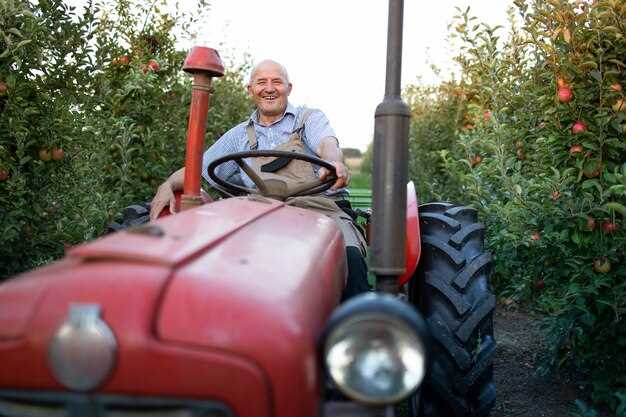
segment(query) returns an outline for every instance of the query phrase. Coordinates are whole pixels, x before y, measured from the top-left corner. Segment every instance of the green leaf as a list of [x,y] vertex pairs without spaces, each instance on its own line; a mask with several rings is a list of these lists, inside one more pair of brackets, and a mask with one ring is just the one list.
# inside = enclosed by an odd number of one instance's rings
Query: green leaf
[[581,67],[587,68],[591,68],[596,69],[597,67],[597,63],[593,61],[587,61],[583,63],[582,62]]
[[589,75],[593,78],[600,82],[602,81],[602,75],[600,71],[596,70],[591,70],[593,71],[590,71]]
[[587,179],[589,180],[585,180],[582,184],[582,188],[585,189],[587,189],[595,187],[601,191],[601,187],[599,181],[596,179]]
[[16,45],[14,49],[16,50],[32,42],[32,41],[33,40],[27,39],[20,42]]
[[6,31],[10,33],[17,35],[15,36],[23,37],[23,36],[19,30],[15,28],[11,28]]
[[625,217],[626,217],[626,207],[623,205],[619,203],[615,202],[609,202],[611,203],[606,203],[603,207],[613,211],[617,211]]
[[620,196],[620,195],[625,196],[626,196],[626,186],[622,184],[618,184],[610,187],[607,191],[608,192],[612,194]]

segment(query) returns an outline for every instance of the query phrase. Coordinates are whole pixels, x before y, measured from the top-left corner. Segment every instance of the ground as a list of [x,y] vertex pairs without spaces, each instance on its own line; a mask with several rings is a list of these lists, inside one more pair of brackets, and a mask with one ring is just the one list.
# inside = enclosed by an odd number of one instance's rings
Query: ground
[[[586,396],[575,376],[558,374],[542,377],[537,374],[536,369],[546,349],[540,330],[541,317],[518,311],[509,310],[499,305],[495,315],[495,334],[497,346],[494,368],[497,393],[497,401],[490,417],[570,417],[576,411],[575,400]],[[609,416],[604,413],[599,413],[599,417]]]

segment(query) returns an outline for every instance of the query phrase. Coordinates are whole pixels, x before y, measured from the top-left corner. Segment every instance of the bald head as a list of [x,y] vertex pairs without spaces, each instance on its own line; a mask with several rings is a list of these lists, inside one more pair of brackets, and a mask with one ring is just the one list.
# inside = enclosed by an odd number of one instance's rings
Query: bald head
[[256,75],[260,71],[267,69],[273,69],[278,71],[281,75],[285,83],[288,84],[290,83],[289,77],[286,68],[281,64],[276,61],[269,59],[265,59],[254,66],[250,74],[249,85],[253,84]]

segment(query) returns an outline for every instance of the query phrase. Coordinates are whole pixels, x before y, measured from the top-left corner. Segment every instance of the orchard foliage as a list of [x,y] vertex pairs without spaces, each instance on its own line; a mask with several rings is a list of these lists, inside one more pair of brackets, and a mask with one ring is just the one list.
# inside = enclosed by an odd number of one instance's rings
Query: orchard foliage
[[438,88],[411,87],[405,92],[413,112],[410,142],[412,156],[410,172],[422,200],[442,199],[470,203],[481,210],[488,227],[487,240],[495,259],[494,282],[504,304],[533,302],[551,317],[548,326],[552,350],[546,366],[573,365],[590,372],[592,398],[615,409],[626,408],[626,256],[626,98],[626,4],[617,0],[571,1],[563,0],[517,1],[510,13],[510,29],[506,37],[502,28],[481,24],[466,11],[458,13],[452,26],[459,49],[460,80],[442,84]]
[[[0,279],[63,255],[64,247],[101,235],[117,211],[130,203],[149,200],[160,182],[183,164],[191,81],[180,69],[187,51],[180,48],[180,41],[189,40],[208,5],[199,0],[193,14],[166,11],[164,2],[113,0],[89,4],[79,12],[59,0],[7,0],[0,4],[0,129]],[[249,115],[251,105],[246,96],[242,77],[246,68],[237,68],[215,82],[207,131],[207,144]]]

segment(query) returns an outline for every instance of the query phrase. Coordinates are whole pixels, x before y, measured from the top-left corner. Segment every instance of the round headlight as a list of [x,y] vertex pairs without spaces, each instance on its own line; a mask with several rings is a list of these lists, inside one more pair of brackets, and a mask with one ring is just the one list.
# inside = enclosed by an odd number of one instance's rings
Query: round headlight
[[372,404],[383,404],[396,402],[408,396],[422,383],[426,370],[426,347],[423,341],[422,326],[423,321],[411,307],[391,296],[367,295],[357,308],[347,307],[348,313],[339,314],[344,316],[329,329],[325,342],[325,359],[328,372],[338,388],[348,396],[359,401]]

